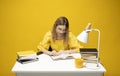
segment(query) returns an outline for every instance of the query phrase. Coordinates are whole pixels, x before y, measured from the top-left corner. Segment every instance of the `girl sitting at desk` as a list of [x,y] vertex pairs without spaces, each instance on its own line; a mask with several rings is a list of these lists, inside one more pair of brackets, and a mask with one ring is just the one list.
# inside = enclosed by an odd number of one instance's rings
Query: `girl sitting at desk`
[[[69,23],[67,18],[65,17],[59,17],[55,22],[53,26],[53,27],[52,31],[48,31],[45,35],[43,39],[39,44],[37,47],[39,52],[42,52],[49,55],[59,55],[63,53],[72,54],[70,53],[75,53],[79,52],[79,48],[81,48],[81,47],[77,40],[75,36],[72,32],[69,31]],[[52,49],[52,51],[49,51],[50,46]]]

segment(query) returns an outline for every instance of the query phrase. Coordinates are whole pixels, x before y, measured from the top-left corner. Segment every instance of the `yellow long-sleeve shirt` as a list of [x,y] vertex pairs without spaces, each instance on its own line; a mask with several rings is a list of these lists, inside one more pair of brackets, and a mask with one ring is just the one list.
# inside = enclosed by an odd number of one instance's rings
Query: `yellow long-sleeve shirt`
[[43,39],[40,43],[37,48],[40,50],[38,51],[41,51],[45,49],[46,50],[48,50],[51,45],[51,47],[52,49],[57,51],[57,52],[61,50],[66,50],[77,49],[75,50],[79,52],[79,50],[80,46],[81,47],[76,38],[75,35],[74,36],[72,32],[69,32],[69,36],[68,45],[64,44],[64,40],[55,40],[55,41],[54,43],[52,39],[52,35],[51,31],[50,31],[46,33]]

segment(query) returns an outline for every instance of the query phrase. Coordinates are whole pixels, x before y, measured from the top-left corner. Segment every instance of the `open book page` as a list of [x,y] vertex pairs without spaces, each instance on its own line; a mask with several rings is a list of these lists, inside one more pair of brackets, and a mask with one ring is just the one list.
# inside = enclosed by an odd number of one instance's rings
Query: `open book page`
[[72,59],[77,58],[81,58],[81,55],[79,53],[76,53],[72,54],[61,54],[57,56],[52,56],[50,57],[54,60],[59,60]]

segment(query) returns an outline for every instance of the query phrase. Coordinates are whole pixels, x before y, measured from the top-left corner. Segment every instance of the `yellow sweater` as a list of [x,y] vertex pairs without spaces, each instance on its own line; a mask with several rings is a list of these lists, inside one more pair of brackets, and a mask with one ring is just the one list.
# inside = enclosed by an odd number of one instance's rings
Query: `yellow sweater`
[[76,38],[75,35],[74,36],[72,32],[69,32],[69,36],[68,47],[66,44],[65,45],[63,41],[65,40],[55,40],[55,41],[54,43],[52,39],[52,35],[51,31],[50,31],[46,33],[43,39],[40,43],[37,48],[40,50],[38,51],[44,50],[48,50],[50,45],[52,49],[58,52],[58,51],[62,50],[66,51],[65,50],[77,49],[75,50],[79,52],[79,48],[81,47]]

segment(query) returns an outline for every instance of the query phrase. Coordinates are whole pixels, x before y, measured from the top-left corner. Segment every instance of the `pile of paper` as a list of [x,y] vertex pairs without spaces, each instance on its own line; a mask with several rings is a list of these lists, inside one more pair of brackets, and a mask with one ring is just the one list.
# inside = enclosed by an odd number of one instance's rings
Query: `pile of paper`
[[36,52],[32,50],[28,50],[30,51],[23,51],[17,52],[17,61],[23,64],[26,63],[35,62],[33,61],[38,61],[38,58]]
[[93,48],[82,48],[80,49],[81,57],[81,58],[85,60],[87,62],[93,63],[97,63],[98,59],[97,57],[98,53],[97,49]]

